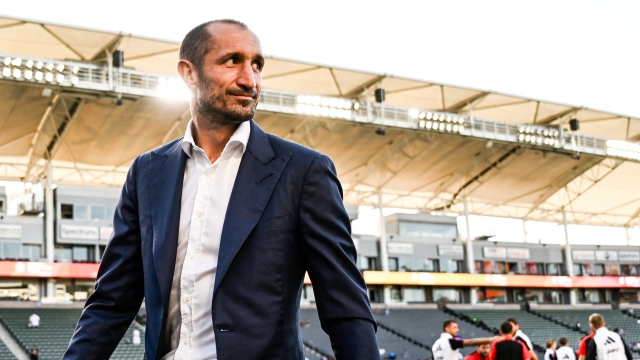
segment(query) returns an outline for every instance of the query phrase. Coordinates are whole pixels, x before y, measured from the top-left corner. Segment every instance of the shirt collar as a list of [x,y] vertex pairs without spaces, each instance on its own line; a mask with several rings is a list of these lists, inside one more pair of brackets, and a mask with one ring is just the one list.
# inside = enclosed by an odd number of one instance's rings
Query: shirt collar
[[[239,143],[242,147],[242,155],[246,150],[251,130],[250,121],[243,121],[238,127],[232,135],[227,143],[223,152],[233,143]],[[186,130],[182,143],[182,148],[185,153],[190,157],[192,156],[192,150],[194,146],[198,147],[197,146],[193,137],[192,127],[193,125],[193,119],[191,119],[188,124]]]
[[441,338],[444,338],[451,339],[454,337],[450,334],[445,332],[441,334]]
[[608,329],[607,328],[603,326],[603,327],[600,328],[596,330],[596,334],[606,332],[608,332]]

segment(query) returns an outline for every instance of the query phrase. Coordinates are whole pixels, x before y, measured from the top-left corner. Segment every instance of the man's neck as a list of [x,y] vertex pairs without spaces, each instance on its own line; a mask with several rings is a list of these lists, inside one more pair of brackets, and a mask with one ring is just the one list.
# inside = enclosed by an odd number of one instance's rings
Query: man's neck
[[203,149],[211,163],[214,163],[220,156],[229,140],[238,127],[240,125],[230,126],[221,126],[211,122],[194,117],[194,120],[192,124],[192,135],[197,146]]

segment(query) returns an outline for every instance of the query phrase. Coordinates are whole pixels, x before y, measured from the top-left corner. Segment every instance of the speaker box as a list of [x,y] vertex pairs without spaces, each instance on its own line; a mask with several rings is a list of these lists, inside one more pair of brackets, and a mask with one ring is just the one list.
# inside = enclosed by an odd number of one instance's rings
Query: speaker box
[[119,68],[123,66],[124,59],[123,52],[119,50],[115,50],[112,55],[112,65],[115,67]]
[[572,119],[569,121],[570,129],[573,131],[577,131],[579,128],[579,121],[576,119]]
[[380,88],[375,90],[375,96],[376,102],[381,103],[385,101],[385,90]]

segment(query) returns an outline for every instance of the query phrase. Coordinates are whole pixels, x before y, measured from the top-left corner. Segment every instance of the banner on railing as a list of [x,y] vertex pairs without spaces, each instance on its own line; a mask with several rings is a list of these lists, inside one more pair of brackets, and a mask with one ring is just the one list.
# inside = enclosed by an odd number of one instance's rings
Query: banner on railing
[[380,285],[433,286],[461,286],[484,287],[507,287],[530,288],[640,288],[640,277],[632,276],[628,277],[601,276],[581,277],[534,275],[516,275],[482,274],[438,273],[408,272],[398,272],[364,271],[363,275],[367,285]]

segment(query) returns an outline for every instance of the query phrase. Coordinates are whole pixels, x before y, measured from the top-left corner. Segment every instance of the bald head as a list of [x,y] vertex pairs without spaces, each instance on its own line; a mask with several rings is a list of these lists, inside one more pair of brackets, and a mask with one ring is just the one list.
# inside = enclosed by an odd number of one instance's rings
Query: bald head
[[232,19],[219,19],[203,23],[193,28],[184,38],[181,44],[179,52],[179,60],[187,60],[195,65],[196,69],[201,72],[204,57],[211,47],[212,36],[215,30],[216,25],[234,26],[249,31],[248,26],[242,22]]

